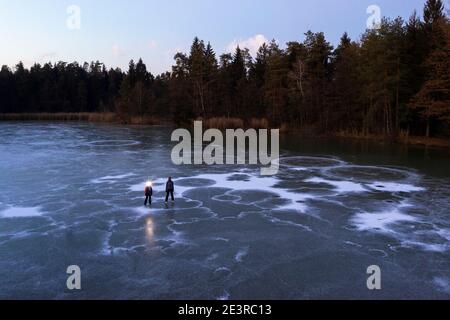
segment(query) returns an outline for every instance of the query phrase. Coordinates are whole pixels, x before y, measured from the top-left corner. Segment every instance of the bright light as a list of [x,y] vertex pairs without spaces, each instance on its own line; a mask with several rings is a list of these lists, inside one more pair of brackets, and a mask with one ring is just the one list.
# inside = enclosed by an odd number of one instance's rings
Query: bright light
[[147,187],[152,187],[152,182],[151,181],[147,181],[146,184]]
[[154,224],[151,218],[149,216],[146,221],[146,226],[145,231],[146,229],[146,235],[150,245],[153,245],[154,243]]

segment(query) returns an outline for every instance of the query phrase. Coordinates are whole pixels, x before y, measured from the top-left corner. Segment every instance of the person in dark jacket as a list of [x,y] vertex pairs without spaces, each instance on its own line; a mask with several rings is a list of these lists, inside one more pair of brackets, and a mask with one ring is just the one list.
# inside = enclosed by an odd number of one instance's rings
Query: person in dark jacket
[[148,202],[150,206],[152,203],[152,196],[153,192],[152,188],[152,184],[151,182],[147,182],[146,185],[144,192],[145,192],[145,202],[144,204],[146,207],[147,203]]
[[174,201],[174,184],[171,177],[169,177],[167,182],[166,185],[166,195],[165,202],[168,202],[169,194],[171,195],[171,200]]

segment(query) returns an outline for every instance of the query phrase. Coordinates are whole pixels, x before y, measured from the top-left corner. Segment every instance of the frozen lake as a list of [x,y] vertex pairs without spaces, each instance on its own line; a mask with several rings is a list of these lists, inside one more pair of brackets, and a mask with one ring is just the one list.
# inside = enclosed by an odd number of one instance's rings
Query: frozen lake
[[[133,127],[71,123],[0,123],[0,298],[63,299],[255,299],[450,299],[450,152],[415,147],[391,146],[362,142],[299,139],[293,135],[284,135],[281,140],[282,156],[279,175],[261,178],[258,166],[174,166],[170,161],[172,128],[163,127]],[[69,291],[66,287],[68,265],[80,265],[82,272],[82,291]],[[382,273],[382,291],[368,291],[366,268],[372,265],[380,266]],[[164,205],[164,182],[169,175],[175,178],[175,204]],[[153,206],[144,208],[143,187],[147,177],[155,180]]]

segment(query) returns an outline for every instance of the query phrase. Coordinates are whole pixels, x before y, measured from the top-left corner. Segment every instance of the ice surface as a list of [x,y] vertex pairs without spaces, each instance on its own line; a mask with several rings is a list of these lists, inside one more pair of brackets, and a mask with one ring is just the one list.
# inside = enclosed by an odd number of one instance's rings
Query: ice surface
[[[57,288],[67,280],[65,272],[55,274],[54,269],[67,264],[67,258],[74,257],[97,286],[75,294],[76,298],[137,299],[177,299],[328,298],[349,299],[374,297],[362,284],[354,285],[369,264],[390,266],[382,269],[391,288],[378,293],[381,298],[450,298],[449,279],[444,270],[450,270],[449,247],[450,238],[448,178],[423,172],[422,158],[414,158],[414,154],[375,153],[367,150],[339,151],[332,142],[327,148],[315,143],[310,155],[302,148],[285,148],[278,175],[265,177],[259,175],[259,168],[250,166],[175,166],[170,161],[170,128],[135,127],[83,124],[1,124],[0,147],[0,260],[9,277],[0,279],[0,298],[28,298],[73,299],[73,295]],[[168,176],[175,177],[175,203],[164,204],[165,184]],[[144,207],[144,186],[148,178],[153,179],[154,198],[151,206]],[[443,169],[449,159],[444,157],[435,163]]]

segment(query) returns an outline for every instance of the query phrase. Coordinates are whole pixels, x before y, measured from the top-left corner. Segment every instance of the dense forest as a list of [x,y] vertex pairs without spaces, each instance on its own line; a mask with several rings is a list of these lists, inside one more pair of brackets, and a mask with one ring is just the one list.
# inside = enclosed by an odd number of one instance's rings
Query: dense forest
[[81,64],[64,62],[36,64],[27,70],[21,62],[12,69],[4,65],[0,72],[0,113],[69,112],[115,112],[124,123],[130,117],[152,117],[173,120],[178,123],[198,118],[229,117],[245,119],[266,119],[272,127],[286,126],[314,133],[349,132],[365,135],[372,134],[391,136],[403,134],[434,136],[450,136],[450,28],[449,15],[441,0],[428,0],[421,17],[414,12],[407,22],[400,18],[392,19],[384,18],[379,29],[368,29],[357,41],[351,40],[345,32],[336,49],[327,41],[323,33],[306,32],[304,42],[289,42],[282,48],[274,41],[261,46],[255,58],[244,48],[237,48],[235,52],[216,56],[211,44],[195,38],[189,53],[177,53],[172,71],[154,77],[141,59],[137,63],[131,61],[127,72],[117,69],[108,70],[100,61]]

